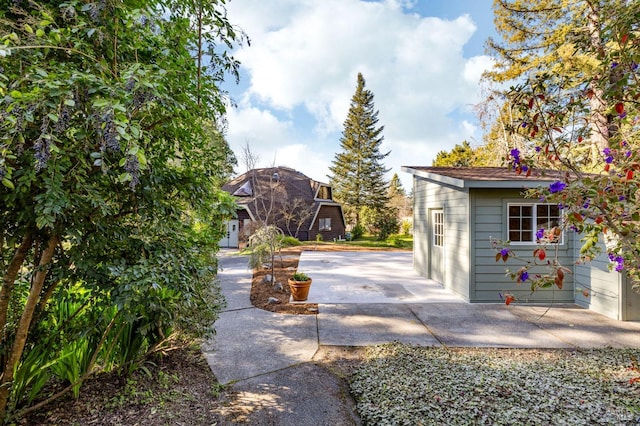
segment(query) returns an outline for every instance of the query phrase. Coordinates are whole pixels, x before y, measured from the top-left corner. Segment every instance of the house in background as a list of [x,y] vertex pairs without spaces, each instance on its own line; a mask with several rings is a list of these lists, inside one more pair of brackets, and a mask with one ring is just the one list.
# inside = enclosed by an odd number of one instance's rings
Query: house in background
[[491,245],[490,239],[510,240],[512,250],[524,258],[531,258],[536,245],[535,236],[536,230],[542,227],[549,229],[561,222],[561,210],[557,204],[550,204],[522,197],[525,189],[546,186],[562,177],[559,173],[548,171],[544,176],[536,172],[531,176],[518,175],[506,168],[405,167],[401,170],[413,175],[414,213],[414,267],[421,275],[439,282],[470,302],[500,303],[500,293],[511,293],[522,303],[574,303],[612,318],[623,320],[640,320],[640,294],[634,293],[623,275],[608,268],[608,258],[604,254],[590,263],[577,265],[574,261],[579,258],[580,235],[565,229],[558,242],[558,255],[560,263],[572,269],[573,274],[567,274],[562,288],[540,289],[532,293],[526,282],[518,284],[505,274],[507,268],[515,272],[523,265],[513,259],[496,262],[496,252]]
[[247,239],[256,225],[262,223],[275,224],[287,235],[295,237],[302,241],[315,240],[318,233],[325,242],[344,237],[346,224],[341,205],[333,200],[331,186],[314,180],[291,168],[285,167],[273,167],[251,170],[235,178],[221,188],[234,196],[238,205],[237,218],[227,222],[227,235],[220,243],[221,247],[238,247],[240,242]]

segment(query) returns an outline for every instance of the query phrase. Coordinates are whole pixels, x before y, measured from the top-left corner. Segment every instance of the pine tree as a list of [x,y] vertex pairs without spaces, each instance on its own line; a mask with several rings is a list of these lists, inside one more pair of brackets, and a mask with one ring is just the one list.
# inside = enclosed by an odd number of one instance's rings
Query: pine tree
[[586,0],[582,1],[550,0],[494,0],[495,27],[503,40],[499,41],[489,39],[488,46],[496,61],[496,68],[487,75],[491,80],[499,82],[520,81],[516,90],[511,92],[509,97],[515,106],[526,96],[535,96],[545,91],[547,97],[552,94],[557,97],[574,98],[583,93],[590,93],[589,100],[585,104],[585,112],[580,120],[588,125],[582,132],[591,144],[591,161],[597,161],[598,152],[607,147],[610,130],[606,110],[611,107],[603,96],[603,82],[615,82],[616,78],[613,72],[602,74],[597,69],[602,58],[612,53],[606,42],[606,21],[617,14],[613,11],[625,3],[618,0]]
[[360,72],[357,78],[357,87],[345,122],[340,143],[342,152],[337,152],[330,168],[331,173],[330,180],[333,186],[334,195],[335,199],[343,204],[348,215],[355,219],[355,223],[359,222],[360,208],[367,207],[377,211],[384,209],[388,202],[387,188],[388,184],[385,179],[385,174],[390,170],[384,167],[382,160],[388,156],[390,152],[382,154],[379,149],[384,138],[382,134],[384,126],[376,127],[378,122],[378,111],[374,109],[373,93],[365,88],[365,80]]

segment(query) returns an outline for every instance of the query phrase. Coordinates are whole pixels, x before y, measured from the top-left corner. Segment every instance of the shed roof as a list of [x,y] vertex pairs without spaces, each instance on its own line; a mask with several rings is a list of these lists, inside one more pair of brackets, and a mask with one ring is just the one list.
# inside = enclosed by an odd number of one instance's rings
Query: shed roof
[[553,170],[545,170],[533,169],[529,177],[524,173],[518,174],[514,171],[505,167],[434,167],[412,166],[402,166],[402,171],[435,182],[455,186],[461,188],[531,188],[546,184],[553,181],[562,180],[566,177],[566,172],[562,172]]

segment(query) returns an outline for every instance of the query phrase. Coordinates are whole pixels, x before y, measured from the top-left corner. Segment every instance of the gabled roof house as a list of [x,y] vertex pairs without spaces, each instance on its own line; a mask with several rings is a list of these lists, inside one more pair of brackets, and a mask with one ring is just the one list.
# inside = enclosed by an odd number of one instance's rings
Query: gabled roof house
[[264,223],[275,224],[287,235],[295,237],[302,241],[315,240],[318,234],[326,241],[344,237],[346,224],[341,205],[333,200],[331,185],[313,180],[302,173],[291,168],[279,166],[267,168],[253,169],[235,178],[221,188],[234,196],[238,205],[237,218],[229,222],[227,237],[220,242],[222,247],[238,247],[239,241],[248,236],[254,223]]
[[548,229],[561,223],[562,215],[559,205],[523,197],[524,189],[546,186],[562,177],[558,172],[547,171],[543,174],[536,172],[531,176],[518,175],[506,168],[461,168],[406,166],[401,169],[413,176],[414,211],[414,268],[422,275],[437,281],[471,302],[500,303],[500,294],[511,293],[522,303],[573,303],[619,320],[640,320],[640,294],[633,292],[624,275],[609,269],[607,256],[603,255],[587,264],[576,264],[581,246],[580,235],[565,229],[557,244],[559,260],[562,264],[571,268],[573,273],[567,275],[562,290],[556,287],[538,290],[534,294],[526,283],[518,284],[505,274],[507,268],[516,271],[520,265],[514,262],[496,262],[496,253],[490,242],[491,238],[511,241],[511,248],[520,256],[530,258],[536,246],[535,233],[541,227]]

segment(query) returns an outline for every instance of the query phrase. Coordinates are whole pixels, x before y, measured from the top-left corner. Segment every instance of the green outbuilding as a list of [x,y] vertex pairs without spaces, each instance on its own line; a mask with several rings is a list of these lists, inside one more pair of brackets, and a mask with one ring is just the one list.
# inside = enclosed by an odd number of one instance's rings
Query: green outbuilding
[[[575,304],[618,320],[640,320],[640,294],[633,292],[622,273],[610,270],[607,256],[603,255],[589,263],[577,264],[581,243],[579,234],[563,227],[561,206],[523,197],[526,189],[544,186],[563,178],[559,171],[536,171],[529,176],[519,175],[506,168],[473,168],[404,166],[402,171],[413,175],[414,215],[414,267],[421,275],[439,282],[471,303],[500,303],[505,294],[514,295],[519,303],[540,304]],[[510,241],[510,248],[522,259],[532,259],[534,250],[538,247],[535,230],[554,228],[563,230],[547,247],[551,255],[572,271],[567,275],[561,289],[556,286],[531,292],[530,282],[517,283],[506,271],[516,271],[523,265],[518,259],[496,260],[496,250],[492,245],[492,240]]]

